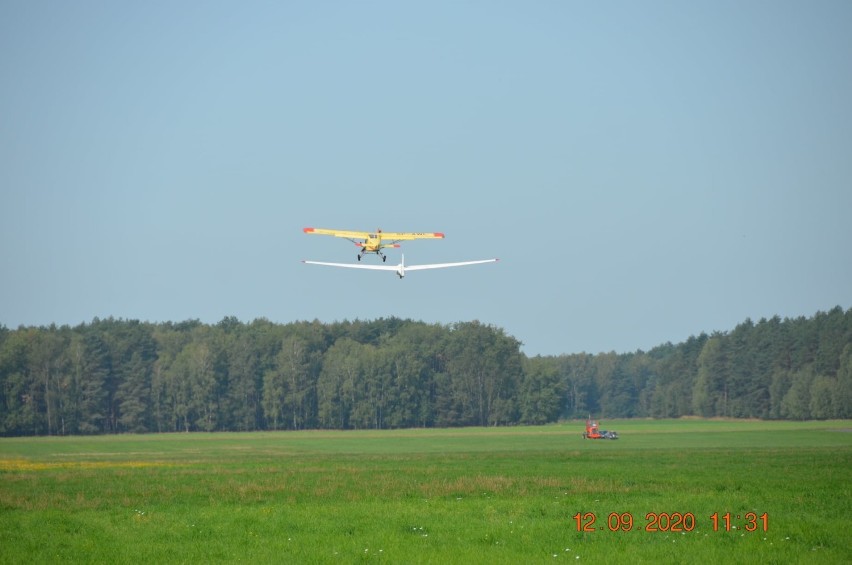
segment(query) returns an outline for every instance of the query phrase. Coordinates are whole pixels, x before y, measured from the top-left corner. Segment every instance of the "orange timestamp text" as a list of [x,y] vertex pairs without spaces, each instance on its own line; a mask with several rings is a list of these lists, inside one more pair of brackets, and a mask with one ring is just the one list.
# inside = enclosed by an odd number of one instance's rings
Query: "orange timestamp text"
[[[769,518],[767,513],[748,512],[741,514],[727,512],[721,513],[715,512],[709,516],[709,525],[714,532],[720,531],[744,530],[749,532],[760,531],[768,531]],[[615,531],[627,532],[634,529],[634,524],[638,528],[642,524],[635,524],[633,515],[629,512],[612,512],[608,514],[605,521],[598,522],[598,516],[592,512],[577,512],[573,517],[578,532]],[[694,513],[690,512],[683,513],[679,512],[647,512],[644,517],[644,532],[690,532],[700,525]]]

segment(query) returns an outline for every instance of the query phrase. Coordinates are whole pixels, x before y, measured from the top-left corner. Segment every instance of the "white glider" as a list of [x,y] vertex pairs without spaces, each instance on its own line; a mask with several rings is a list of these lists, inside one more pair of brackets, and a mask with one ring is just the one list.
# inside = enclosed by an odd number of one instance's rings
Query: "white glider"
[[404,254],[401,262],[398,266],[386,265],[378,265],[359,263],[338,263],[302,260],[306,264],[322,265],[336,267],[373,270],[394,271],[401,280],[407,271],[411,271],[455,267],[495,262],[500,260],[496,258],[490,259],[459,262],[416,265],[404,265]]

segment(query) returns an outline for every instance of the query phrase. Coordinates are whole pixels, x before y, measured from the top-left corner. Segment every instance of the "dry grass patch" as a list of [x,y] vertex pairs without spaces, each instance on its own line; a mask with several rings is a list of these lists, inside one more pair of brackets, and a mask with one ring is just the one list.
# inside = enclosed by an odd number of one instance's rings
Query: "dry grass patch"
[[24,459],[0,459],[0,472],[16,472],[39,471],[62,469],[76,469],[83,470],[116,468],[114,469],[134,469],[149,468],[170,467],[174,466],[173,464],[151,461],[87,461],[65,462],[41,462]]

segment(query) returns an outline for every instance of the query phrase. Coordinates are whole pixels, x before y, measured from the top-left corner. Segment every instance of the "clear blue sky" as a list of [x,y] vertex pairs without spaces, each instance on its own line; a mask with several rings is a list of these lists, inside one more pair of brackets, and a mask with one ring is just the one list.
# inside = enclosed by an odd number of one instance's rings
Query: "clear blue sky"
[[[172,2],[0,0],[0,325],[77,324],[109,316],[158,322],[197,319],[210,324],[232,315],[246,322],[262,317],[278,323],[318,319],[325,322],[395,316],[443,324],[474,320],[498,326],[522,342],[527,355],[643,350],[704,332],[726,331],[748,318],[809,316],[852,302],[852,1],[558,1]],[[387,260],[420,263],[500,257],[499,264],[412,273],[400,282],[393,274],[302,265],[301,260],[355,261],[356,248],[344,240],[304,235],[304,226],[362,230],[443,231],[446,240],[407,242]]]

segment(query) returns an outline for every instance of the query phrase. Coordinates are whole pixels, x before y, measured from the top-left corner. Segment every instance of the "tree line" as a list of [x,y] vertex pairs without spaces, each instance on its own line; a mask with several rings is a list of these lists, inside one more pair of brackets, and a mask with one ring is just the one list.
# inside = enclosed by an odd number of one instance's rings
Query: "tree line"
[[522,343],[499,328],[476,321],[444,325],[392,318],[369,321],[272,323],[262,318],[247,324],[228,316],[214,326],[191,320],[179,323],[151,323],[110,318],[76,326],[0,328],[0,436],[39,435],[321,429],[371,429],[539,424],[586,416],[671,418],[685,416],[781,419],[852,418],[852,311],[837,307],[809,318],[746,320],[731,331],[696,335],[677,345],[666,343],[649,351],[528,357],[521,352]]

